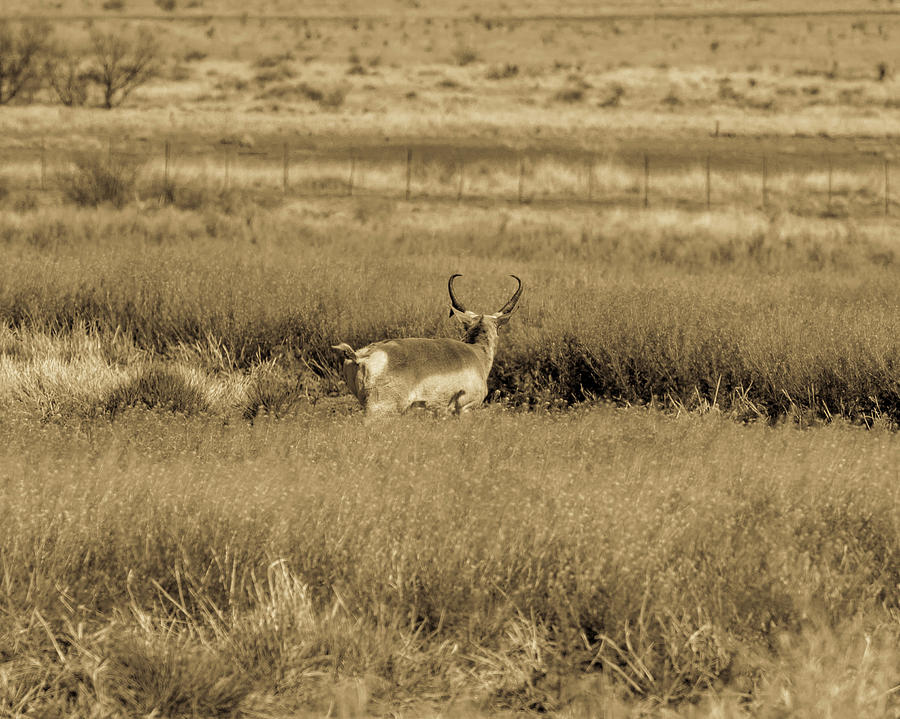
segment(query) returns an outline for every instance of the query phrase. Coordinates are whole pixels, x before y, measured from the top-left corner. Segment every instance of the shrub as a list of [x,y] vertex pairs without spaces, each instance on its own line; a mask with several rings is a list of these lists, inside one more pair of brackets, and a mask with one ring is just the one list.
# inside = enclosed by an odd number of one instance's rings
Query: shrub
[[102,678],[104,694],[126,710],[128,714],[145,716],[161,711],[168,716],[196,716],[199,711],[208,716],[232,716],[253,688],[245,673],[214,652],[186,642],[173,640],[168,632],[151,630],[128,635],[124,632],[116,633],[106,650],[108,664]]
[[81,206],[96,206],[106,201],[120,208],[133,198],[140,166],[133,161],[120,155],[110,155],[91,153],[84,153],[76,156],[72,170],[60,175],[59,182],[65,198]]
[[453,58],[456,64],[460,66],[465,66],[478,60],[478,54],[474,49],[466,45],[458,45],[453,51]]
[[91,35],[94,66],[91,71],[91,77],[103,90],[104,106],[108,109],[121,104],[133,90],[145,83],[157,74],[159,61],[159,47],[154,37],[147,32],[142,32],[137,38],[114,32],[105,33],[95,30]]
[[113,416],[125,409],[134,407],[157,408],[187,414],[194,414],[208,409],[208,403],[203,391],[174,367],[161,365],[152,365],[135,377],[112,390],[104,404],[105,411]]
[[4,20],[0,20],[0,105],[9,103],[21,90],[36,82],[38,74],[38,61],[45,49],[50,32],[49,25],[34,22],[21,24],[16,28]]
[[492,80],[508,79],[515,77],[519,74],[519,70],[518,65],[507,63],[504,65],[491,68],[486,74],[487,79]]
[[682,101],[675,92],[674,90],[670,90],[670,91],[661,101],[662,103],[671,107],[677,106],[682,104]]
[[296,74],[293,69],[286,65],[280,65],[273,67],[267,67],[256,74],[255,79],[257,82],[264,85],[271,82],[287,80],[293,78]]
[[269,68],[274,68],[287,62],[291,62],[295,60],[295,56],[289,52],[286,53],[264,56],[257,59],[255,66],[262,69]]
[[584,90],[577,87],[568,87],[560,90],[553,96],[557,101],[569,103],[574,103],[581,102],[584,98]]
[[298,91],[310,100],[319,103],[321,107],[334,108],[340,107],[344,103],[347,93],[347,88],[342,86],[338,86],[328,90],[323,90],[310,86],[305,83],[300,83],[297,87]]
[[51,56],[45,64],[45,77],[53,92],[62,104],[68,106],[81,106],[87,101],[90,83],[92,79],[92,74],[83,68],[82,59],[66,50],[60,49]]
[[191,183],[178,181],[172,178],[157,177],[139,188],[138,195],[143,200],[154,201],[162,205],[169,205],[179,209],[192,211],[213,208],[230,215],[241,211],[254,204],[254,199],[245,192],[237,189],[224,190],[208,186],[202,181]]
[[599,107],[619,107],[621,100],[625,93],[624,87],[621,84],[615,83],[609,88],[609,93],[606,98],[599,103]]
[[206,204],[207,194],[202,188],[196,188],[186,185],[178,184],[172,179],[159,177],[153,179],[150,183],[141,189],[140,194],[141,199],[155,200],[161,204],[174,205],[182,209],[198,209]]
[[252,419],[262,413],[277,417],[282,417],[289,413],[292,408],[300,397],[300,385],[299,378],[279,368],[273,363],[264,363],[254,368],[247,392],[246,400],[243,405],[242,416],[246,419]]
[[14,210],[19,213],[29,212],[37,208],[39,204],[38,198],[34,193],[28,192],[16,198],[13,204]]

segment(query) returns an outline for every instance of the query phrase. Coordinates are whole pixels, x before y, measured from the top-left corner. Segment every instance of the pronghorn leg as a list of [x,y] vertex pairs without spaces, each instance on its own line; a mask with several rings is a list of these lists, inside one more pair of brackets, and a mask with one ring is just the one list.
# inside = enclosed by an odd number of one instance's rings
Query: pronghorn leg
[[464,390],[460,390],[451,397],[447,407],[448,411],[457,416],[460,416],[462,412],[467,411],[472,401],[468,399]]

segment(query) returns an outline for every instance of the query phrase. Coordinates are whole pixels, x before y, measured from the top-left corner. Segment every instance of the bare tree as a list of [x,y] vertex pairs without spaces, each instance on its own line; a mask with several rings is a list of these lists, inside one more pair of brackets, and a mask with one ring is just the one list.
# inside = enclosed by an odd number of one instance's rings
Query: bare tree
[[47,23],[39,22],[20,23],[17,28],[5,20],[0,20],[0,104],[6,104],[28,85],[33,85],[38,78],[40,56],[46,46],[50,33],[50,28]]
[[91,36],[94,66],[90,73],[90,78],[100,85],[103,92],[103,105],[108,109],[121,104],[133,90],[148,81],[157,73],[158,67],[159,47],[153,36],[144,31],[135,39],[114,32],[104,33],[96,30]]
[[87,101],[89,85],[92,78],[91,74],[83,67],[84,63],[81,57],[66,49],[56,48],[49,54],[45,64],[44,75],[49,85],[61,103],[67,106],[82,106]]

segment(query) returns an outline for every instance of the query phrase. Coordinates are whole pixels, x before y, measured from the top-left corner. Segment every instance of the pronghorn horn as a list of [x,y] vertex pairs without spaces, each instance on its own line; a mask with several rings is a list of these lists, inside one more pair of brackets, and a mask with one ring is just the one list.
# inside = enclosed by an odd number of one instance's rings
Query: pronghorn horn
[[518,285],[517,289],[510,299],[497,314],[510,314],[515,308],[523,289],[521,280],[516,275],[509,275],[517,281]]
[[466,312],[465,308],[455,295],[453,288],[453,283],[455,278],[463,275],[457,273],[452,275],[449,279],[448,284],[448,289],[452,307],[460,312]]

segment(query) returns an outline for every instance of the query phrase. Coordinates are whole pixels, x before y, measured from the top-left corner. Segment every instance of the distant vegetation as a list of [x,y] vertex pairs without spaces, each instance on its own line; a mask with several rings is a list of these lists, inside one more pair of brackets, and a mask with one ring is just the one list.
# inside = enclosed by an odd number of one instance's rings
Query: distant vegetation
[[0,104],[6,104],[16,97],[28,85],[37,81],[40,69],[40,60],[47,46],[48,25],[41,23],[24,23],[17,25],[5,20],[0,20],[0,86]]
[[92,31],[91,36],[91,50],[85,55],[59,44],[53,38],[51,25],[43,22],[30,22],[13,23],[3,19],[0,23],[0,54],[5,59],[0,65],[0,104],[5,104],[22,95],[23,89],[48,84],[58,102],[70,106],[84,105],[88,98],[90,85],[99,88],[102,106],[109,109],[122,103],[132,91],[144,84],[158,72],[159,48],[155,39],[147,32],[141,32],[135,38],[131,33]]

